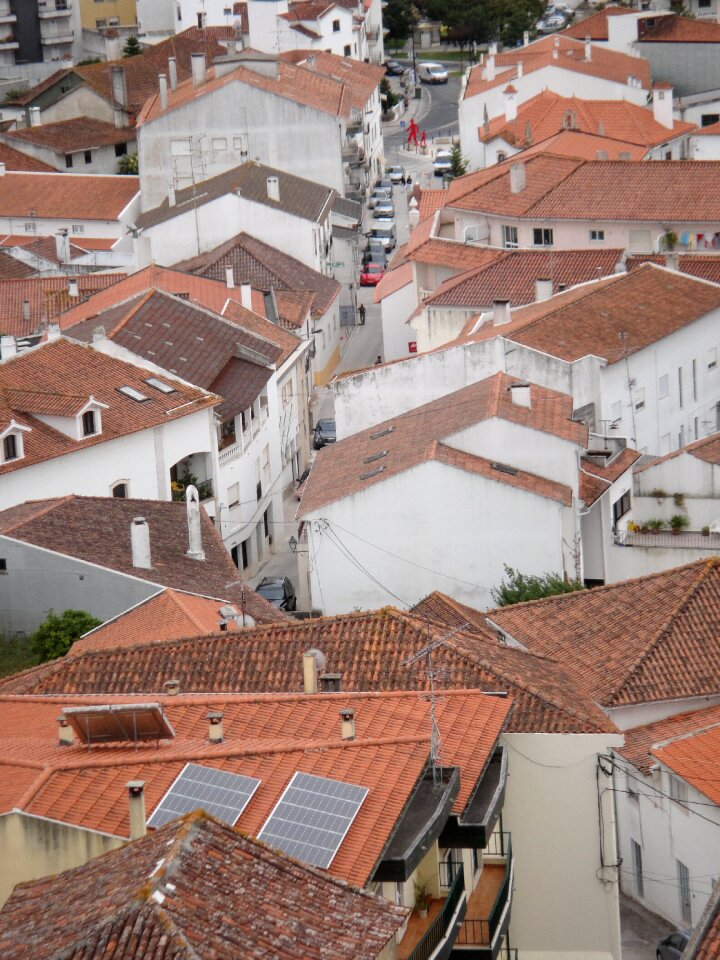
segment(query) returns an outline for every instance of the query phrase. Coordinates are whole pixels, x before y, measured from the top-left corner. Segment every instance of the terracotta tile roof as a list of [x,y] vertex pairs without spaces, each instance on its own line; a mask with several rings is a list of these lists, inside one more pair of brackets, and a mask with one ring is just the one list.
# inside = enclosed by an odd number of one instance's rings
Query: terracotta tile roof
[[444,206],[447,196],[446,190],[442,189],[421,189],[418,207],[421,222],[432,216],[436,210]]
[[[720,722],[720,706],[714,706],[706,709],[685,712],[648,724],[631,728],[625,732],[624,746],[615,748],[617,752],[643,774],[647,776],[658,758],[654,749],[655,745],[669,742],[695,734],[700,731],[717,727]],[[704,793],[704,789],[698,785],[699,790]]]
[[[176,265],[176,270],[225,283],[227,267],[232,267],[236,284],[249,282],[256,289],[268,292],[272,289],[287,291],[307,291],[315,294],[312,310],[314,318],[325,314],[339,294],[341,286],[337,281],[314,270],[298,260],[244,232],[213,250]],[[239,290],[235,297],[239,300]]]
[[702,136],[716,136],[720,135],[720,121],[703,127],[698,127],[694,130],[692,132],[693,137]]
[[[509,393],[513,378],[499,372],[493,376],[413,409],[400,416],[365,429],[324,449],[306,483],[298,516],[306,516],[322,506],[355,494],[430,460],[436,460],[481,474],[498,482],[509,483],[555,499],[565,499],[568,489],[554,483],[552,489],[541,485],[541,478],[518,471],[516,476],[492,466],[484,458],[474,457],[458,462],[459,451],[447,450],[447,443],[457,433],[475,423],[497,417],[583,445],[588,433],[583,425],[571,420],[572,401],[569,396],[531,384],[531,409],[513,403]],[[378,461],[367,459],[383,451],[385,455]]]
[[329,2],[310,0],[301,0],[301,2],[294,3],[286,14],[279,14],[283,19],[290,20],[316,20],[331,10],[335,5],[333,1]]
[[373,297],[373,301],[377,303],[413,282],[414,278],[413,266],[411,262],[405,262],[400,267],[386,271],[380,282],[375,288]]
[[720,686],[720,560],[715,558],[641,578],[490,611],[488,617],[517,641],[539,655],[556,658],[587,694],[607,708],[716,694]]
[[586,100],[576,97],[564,97],[547,89],[518,106],[516,119],[508,122],[503,115],[491,119],[487,128],[481,126],[478,131],[479,141],[484,142],[500,137],[511,145],[523,147],[538,143],[568,128],[568,123],[574,130],[647,147],[655,145],[693,129],[693,124],[675,120],[672,131],[656,121],[652,110],[623,100]]
[[696,731],[675,737],[669,741],[652,747],[652,755],[715,804],[720,806],[720,778],[718,774],[718,756],[720,756],[720,712],[716,711],[712,724]]
[[565,130],[524,149],[515,159],[525,160],[533,156],[544,153],[567,158],[590,161],[597,160],[599,151],[606,154],[609,161],[636,162],[641,161],[647,156],[647,148],[625,141],[612,139],[585,132],[570,130]]
[[[0,476],[43,462],[161,425],[206,408],[217,406],[218,396],[174,380],[175,391],[169,396],[148,387],[145,382],[148,370],[98,352],[91,347],[60,338],[8,359],[0,365],[0,422],[2,430],[13,421],[31,429],[23,434],[23,457],[0,464]],[[91,396],[102,405],[102,432],[76,440],[22,410],[26,403],[18,401],[15,391],[24,389],[27,384],[39,384],[43,394],[63,400],[84,396],[86,403]],[[131,387],[150,397],[147,402],[139,403],[119,392],[119,387]]]
[[489,307],[495,299],[507,299],[513,305],[531,303],[535,298],[535,281],[540,278],[552,279],[554,292],[561,286],[567,287],[611,274],[623,253],[622,249],[596,250],[567,250],[539,251],[523,250],[498,252],[491,262],[476,269],[470,270],[444,281],[425,302],[430,306]]
[[571,25],[562,31],[562,35],[583,41],[588,37],[593,41],[608,41],[608,33],[607,19],[611,16],[620,16],[634,13],[635,11],[623,7],[609,6],[604,9],[596,12],[578,22]]
[[488,627],[484,613],[457,600],[439,591],[434,591],[412,607],[410,612],[419,618],[426,619],[450,628],[487,634]]
[[278,354],[274,364],[279,368],[302,344],[296,334],[246,309],[236,301],[228,301],[223,316],[248,332],[255,335],[272,344],[277,348]]
[[720,43],[720,23],[709,19],[693,18],[672,15],[650,18],[643,18],[638,23],[638,43]]
[[[285,622],[289,618],[247,587],[241,588],[238,571],[225,548],[211,519],[201,510],[204,562],[187,557],[187,530],[185,503],[112,498],[68,496],[63,498],[24,503],[0,512],[0,535],[160,585],[193,594],[223,598],[234,604],[242,603],[244,596],[247,612],[260,623]],[[133,567],[130,539],[130,524],[136,516],[143,516],[149,524],[153,565],[150,570]]]
[[[713,254],[691,254],[679,253],[678,258],[678,269],[683,273],[716,283],[720,283],[720,257]],[[628,255],[625,260],[627,270],[632,271],[644,263],[651,262],[663,266],[667,266],[667,256],[662,254],[654,255]]]
[[720,881],[716,883],[704,910],[696,924],[692,935],[684,952],[685,960],[720,960]]
[[704,462],[714,465],[720,465],[720,433],[714,433],[706,437],[689,443],[668,454],[650,460],[637,467],[635,472],[639,474],[660,464],[684,454],[688,454]]
[[274,293],[279,323],[289,329],[297,330],[303,327],[311,316],[313,303],[315,302],[315,294],[309,291],[289,291],[275,290]]
[[67,153],[121,143],[136,139],[133,130],[126,128],[118,128],[113,124],[89,117],[75,117],[66,120],[29,127],[21,130],[8,131],[5,136],[26,143],[35,144],[53,149],[61,153]]
[[580,459],[580,497],[587,507],[594,503],[609,489],[610,485],[626,472],[640,458],[640,454],[636,450],[627,447],[607,464],[601,465],[585,456]]
[[405,246],[406,255],[414,250],[431,238],[435,225],[435,216],[432,214],[421,220],[413,229]]
[[[142,214],[137,220],[139,228],[146,228],[171,220],[189,210],[193,210],[229,194],[236,194],[242,198],[308,221],[321,222],[326,219],[336,194],[334,189],[263,164],[257,161],[250,161],[176,192],[175,203],[170,207],[168,197],[159,206]],[[268,196],[267,179],[274,176],[278,181],[279,200],[275,201]]]
[[[0,951],[19,960],[49,960],[60,952],[94,960],[107,957],[109,940],[116,960],[149,956],[139,944],[157,944],[164,960],[218,960],[236,955],[241,942],[243,957],[254,958],[285,955],[289,945],[303,958],[320,960],[330,955],[341,960],[375,960],[406,920],[409,911],[330,877],[325,872],[301,865],[199,812],[177,820],[125,847],[60,875],[18,885],[0,914]],[[72,889],[73,908],[68,917],[67,892]]]
[[[35,275],[35,269],[22,261],[17,259],[10,254],[0,250],[0,281],[9,279],[14,280],[24,279]],[[14,332],[11,328],[7,333],[14,334]]]
[[647,264],[629,273],[617,275],[577,286],[546,300],[513,310],[511,321],[499,327],[487,322],[466,339],[473,341],[490,339],[498,335],[571,362],[593,354],[614,363],[679,330],[720,307],[720,287],[685,275]]
[[[509,81],[515,80],[518,62],[523,64],[523,73],[527,74],[546,67],[553,67],[626,85],[630,76],[636,78],[644,89],[651,89],[651,75],[649,63],[645,60],[599,46],[594,46],[591,60],[585,60],[585,43],[565,35],[557,34],[539,39],[529,45],[496,55],[496,76],[494,80],[483,80],[483,65],[477,65],[471,69],[464,95],[465,100],[485,91],[501,85],[505,87]],[[559,57],[553,58],[556,50]]]
[[344,85],[351,106],[358,110],[362,110],[379,85],[384,75],[384,68],[381,64],[369,63],[348,57],[342,57],[323,50],[308,49],[304,51],[299,50],[285,51],[280,54],[280,58],[316,71]]
[[[130,780],[144,780],[147,813],[152,811],[188,761],[257,778],[262,782],[236,824],[241,833],[256,836],[295,771],[365,786],[369,791],[327,872],[354,884],[367,883],[427,763],[430,748],[429,704],[413,692],[235,697],[224,695],[157,698],[177,736],[156,744],[117,743],[91,750],[78,741],[57,753],[58,698],[7,698],[0,700],[0,714],[5,722],[0,749],[4,761],[14,763],[17,756],[38,774],[32,787],[16,799],[14,805],[32,815],[47,817],[120,836],[129,834],[125,784]],[[512,700],[469,690],[445,691],[436,713],[443,740],[443,764],[460,768],[460,786],[452,811],[462,813],[495,747],[512,707]],[[207,739],[207,708],[223,712],[224,743],[210,746]],[[355,709],[356,740],[340,739],[339,708]],[[62,707],[78,704],[77,698],[62,698]]]
[[0,162],[5,164],[6,171],[41,172],[53,172],[55,168],[4,143],[0,143]]
[[465,244],[457,241],[434,237],[424,241],[411,249],[409,244],[406,254],[407,259],[411,261],[449,267],[456,270],[467,270],[484,266],[492,263],[504,256],[505,251]]
[[[55,321],[60,314],[72,307],[79,300],[68,295],[68,276],[48,276],[5,279],[0,280],[0,323],[3,333],[21,337],[40,332],[48,321]],[[91,295],[123,280],[126,274],[116,273],[76,274],[80,299],[85,300]],[[29,317],[26,321],[23,316],[23,304],[26,300],[29,304]],[[49,237],[51,244],[54,250],[54,240]]]
[[274,693],[303,691],[302,656],[310,648],[320,649],[327,658],[327,670],[342,673],[344,690],[426,690],[429,682],[424,664],[408,669],[404,662],[441,637],[443,641],[433,658],[447,688],[507,690],[515,703],[508,729],[515,732],[597,732],[615,729],[604,713],[557,663],[499,643],[495,633],[473,621],[467,633],[447,635],[447,627],[430,624],[428,618],[386,609],[247,629],[236,635],[226,634],[75,655],[0,680],[0,692],[7,694],[38,695],[98,694],[103,696],[160,691],[166,679],[179,679],[182,692],[193,693]]
[[41,173],[7,172],[0,180],[0,208],[4,217],[27,219],[31,217],[46,219],[116,221],[128,205],[140,192],[138,177],[107,175],[76,175],[65,173]]

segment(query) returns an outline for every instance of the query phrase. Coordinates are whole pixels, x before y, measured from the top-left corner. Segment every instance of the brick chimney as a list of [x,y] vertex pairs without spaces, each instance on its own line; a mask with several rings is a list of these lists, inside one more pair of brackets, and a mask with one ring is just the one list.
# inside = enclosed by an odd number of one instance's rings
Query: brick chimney
[[125,785],[128,791],[129,807],[130,840],[135,840],[142,837],[147,833],[146,824],[144,794],[144,781],[130,781]]

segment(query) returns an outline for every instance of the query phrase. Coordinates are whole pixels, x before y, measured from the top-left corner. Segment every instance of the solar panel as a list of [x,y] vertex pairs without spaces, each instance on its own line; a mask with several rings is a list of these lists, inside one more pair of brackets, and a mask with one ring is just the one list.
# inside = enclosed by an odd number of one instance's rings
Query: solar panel
[[263,842],[299,860],[317,867],[329,867],[368,792],[368,788],[302,773],[296,772],[258,835]]
[[187,763],[147,821],[148,826],[157,828],[180,816],[201,808],[231,826],[235,824],[260,784],[261,780],[192,763]]
[[163,707],[157,703],[146,704],[120,704],[70,708],[64,708],[62,712],[82,743],[90,744],[100,742],[125,741],[133,742],[174,738],[174,731],[163,711]]

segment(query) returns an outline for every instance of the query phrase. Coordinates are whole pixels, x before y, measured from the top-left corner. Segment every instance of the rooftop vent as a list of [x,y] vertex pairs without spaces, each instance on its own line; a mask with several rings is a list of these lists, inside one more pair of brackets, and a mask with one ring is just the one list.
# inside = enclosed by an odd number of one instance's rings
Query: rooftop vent
[[519,471],[515,468],[510,466],[499,462],[491,462],[491,468],[499,472],[512,476],[516,476]]
[[327,693],[342,692],[342,673],[324,673],[319,675],[319,681],[322,692]]
[[380,474],[386,469],[384,465],[375,469],[361,474],[359,480],[366,480]]
[[356,735],[355,729],[354,710],[351,708],[344,708],[339,711],[339,713],[341,720],[341,736],[343,740],[354,740]]
[[306,651],[303,655],[303,680],[304,692],[307,694],[314,694],[318,692],[318,671],[325,671],[326,663],[326,657],[320,650],[313,648]]
[[396,429],[392,426],[370,435],[370,439],[378,439],[390,434]]
[[207,718],[209,722],[209,726],[208,735],[210,743],[217,744],[222,743],[224,738],[223,731],[223,712],[211,711],[207,713]]
[[388,452],[387,450],[383,450],[383,451],[376,453],[364,458],[363,462],[366,464],[377,461],[387,456]]

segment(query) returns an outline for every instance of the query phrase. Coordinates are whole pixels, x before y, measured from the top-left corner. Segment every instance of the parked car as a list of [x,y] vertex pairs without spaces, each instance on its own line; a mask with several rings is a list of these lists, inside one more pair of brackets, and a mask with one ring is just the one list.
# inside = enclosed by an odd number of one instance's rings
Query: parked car
[[319,449],[330,443],[336,442],[336,422],[334,418],[332,419],[322,419],[318,420],[314,428],[313,445],[314,449]]
[[421,82],[436,84],[446,84],[448,81],[448,74],[446,69],[442,64],[431,62],[426,62],[418,64],[418,76]]
[[378,200],[375,205],[373,211],[373,217],[376,219],[380,218],[389,219],[393,219],[395,216],[395,210],[394,205],[391,200],[387,199],[385,200]]
[[370,235],[371,239],[379,240],[387,253],[394,249],[397,241],[395,224],[393,220],[377,220],[373,226]]
[[375,185],[375,189],[381,189],[388,190],[391,197],[392,195],[393,184],[391,180],[388,176],[383,176],[377,180]]
[[277,608],[291,612],[297,610],[297,600],[294,586],[287,576],[281,577],[266,577],[262,579],[255,589],[257,593]]
[[386,269],[388,261],[385,248],[380,240],[370,239],[364,252],[363,251],[362,264],[375,263],[380,265]]
[[386,169],[387,178],[395,185],[402,183],[405,176],[405,169],[401,166],[392,165]]
[[450,151],[444,150],[439,150],[433,162],[433,171],[435,176],[442,176],[445,174],[450,172],[452,165],[452,156]]
[[406,69],[396,60],[391,59],[385,61],[385,71],[386,75],[395,76],[402,76]]
[[368,199],[368,207],[373,210],[378,201],[391,199],[392,195],[392,186],[388,188],[382,188],[376,187],[375,189]]
[[538,33],[543,34],[549,34],[564,29],[568,22],[568,18],[562,11],[555,11],[539,20],[536,26]]
[[385,268],[379,264],[371,262],[364,266],[360,274],[360,286],[376,286],[384,276]]
[[689,940],[692,932],[688,930],[686,931],[677,931],[658,941],[656,948],[656,956],[657,960],[678,960],[682,955]]

